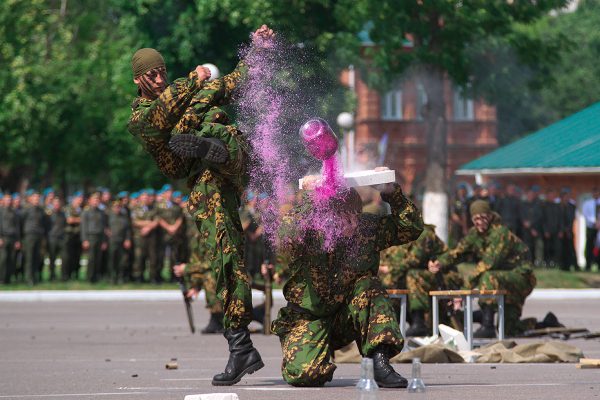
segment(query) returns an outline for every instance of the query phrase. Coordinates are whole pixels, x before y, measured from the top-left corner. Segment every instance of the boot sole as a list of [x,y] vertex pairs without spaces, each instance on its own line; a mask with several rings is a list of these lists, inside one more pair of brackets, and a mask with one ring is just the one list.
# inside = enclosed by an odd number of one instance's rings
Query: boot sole
[[234,380],[228,381],[217,381],[213,380],[212,383],[213,386],[231,386],[237,383],[241,380],[244,375],[248,374],[252,374],[257,371],[264,367],[264,364],[262,360],[260,360],[253,364],[248,367],[237,376]]
[[405,384],[404,382],[400,384],[385,384],[381,382],[377,381],[376,382],[379,387],[386,388],[407,388],[408,386],[408,382],[407,380]]

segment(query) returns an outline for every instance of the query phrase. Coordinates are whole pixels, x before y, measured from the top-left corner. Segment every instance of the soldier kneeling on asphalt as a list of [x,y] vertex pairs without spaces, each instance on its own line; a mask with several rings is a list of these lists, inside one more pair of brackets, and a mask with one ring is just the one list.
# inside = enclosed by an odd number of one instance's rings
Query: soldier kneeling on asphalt
[[[523,306],[526,298],[532,291],[536,283],[536,279],[531,266],[529,249],[509,228],[502,224],[500,216],[492,211],[487,201],[477,200],[470,205],[470,212],[474,226],[470,229],[465,237],[459,241],[456,247],[439,256],[435,263],[443,271],[449,267],[465,260],[468,255],[473,255],[476,262],[475,274],[468,279],[470,289],[489,290],[507,290],[505,298],[506,305],[505,310],[506,330],[507,336],[514,336],[523,332],[526,328],[520,320]],[[496,336],[494,324],[494,316],[497,306],[494,299],[480,299],[479,304],[481,308],[482,316],[481,326],[473,335],[477,338],[492,338]]]
[[332,352],[356,341],[362,356],[373,358],[375,379],[380,387],[407,387],[407,380],[395,371],[389,363],[389,359],[402,351],[403,341],[392,305],[377,275],[379,263],[379,252],[385,248],[415,240],[423,229],[421,214],[410,200],[405,197],[399,185],[390,185],[380,196],[391,205],[392,214],[384,216],[361,213],[362,201],[354,188],[340,193],[328,200],[339,220],[345,222],[344,233],[331,250],[324,250],[322,234],[310,229],[302,230],[302,223],[313,208],[313,201],[307,196],[283,218],[280,239],[280,250],[289,257],[289,278],[283,290],[287,305],[281,309],[272,326],[273,332],[279,336],[283,353],[282,374],[285,381],[294,386],[321,386],[331,381],[336,367],[330,360]]

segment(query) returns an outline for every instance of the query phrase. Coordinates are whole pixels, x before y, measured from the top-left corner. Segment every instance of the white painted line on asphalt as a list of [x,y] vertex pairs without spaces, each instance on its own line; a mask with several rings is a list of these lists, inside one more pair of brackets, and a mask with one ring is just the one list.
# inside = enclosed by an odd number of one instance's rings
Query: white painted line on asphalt
[[[161,381],[212,381],[213,378],[162,378]],[[264,376],[256,377],[245,377],[241,379],[243,380],[263,380],[268,379],[272,380],[275,379],[279,380],[283,380],[283,379],[280,374],[279,376],[263,377]]]
[[104,396],[125,395],[125,396],[134,394],[139,395],[145,394],[143,395],[151,394],[148,392],[129,392],[125,393],[121,392],[117,392],[113,393],[88,393],[66,394],[44,394],[22,395],[0,395],[0,398],[33,398],[56,397],[60,397],[58,398],[67,397],[93,396]]
[[261,387],[257,387],[249,388],[241,387],[240,390],[255,391],[319,391],[323,389],[324,388],[289,388],[283,387],[283,388]]
[[[25,290],[21,291],[0,291],[0,302],[47,302],[70,301],[182,301],[181,292],[176,290],[72,290],[68,291],[58,290]],[[534,289],[528,299],[535,300],[555,300],[600,299],[600,289]],[[282,289],[274,289],[273,298],[277,300],[284,300]],[[264,298],[264,293],[257,290],[252,290],[252,298],[259,300]],[[202,292],[197,300],[205,301],[204,292]]]
[[[176,290],[23,290],[21,291],[0,291],[0,302],[48,302],[71,301],[182,301],[182,295],[180,291]],[[264,299],[264,293],[257,290],[252,290],[252,295],[253,299]],[[273,290],[273,297],[276,299],[283,299],[283,295],[281,290]],[[202,292],[196,301],[200,300],[205,301],[204,291]]]

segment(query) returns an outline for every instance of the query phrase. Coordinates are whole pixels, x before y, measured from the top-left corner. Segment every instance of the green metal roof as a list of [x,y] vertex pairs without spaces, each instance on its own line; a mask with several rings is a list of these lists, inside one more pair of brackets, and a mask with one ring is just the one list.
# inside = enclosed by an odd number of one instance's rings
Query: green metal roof
[[547,171],[560,173],[561,170],[569,170],[573,172],[590,172],[594,169],[600,168],[600,102],[599,102],[581,111],[508,145],[501,147],[490,153],[460,167],[457,173],[461,175],[478,172],[493,173],[503,171],[513,171],[520,170],[534,172],[542,172]]

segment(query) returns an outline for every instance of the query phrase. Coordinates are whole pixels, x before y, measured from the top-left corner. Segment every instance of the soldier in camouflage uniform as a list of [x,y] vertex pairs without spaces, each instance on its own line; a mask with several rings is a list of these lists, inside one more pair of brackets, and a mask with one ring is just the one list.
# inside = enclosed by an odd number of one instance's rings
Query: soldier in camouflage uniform
[[[184,211],[180,206],[172,201],[172,191],[170,185],[164,185],[163,190],[162,201],[157,204],[157,216],[161,230],[161,242],[164,250],[169,249],[169,266],[170,270],[175,265],[187,261],[185,251],[185,234]],[[164,260],[164,254],[160,255],[159,260]],[[161,264],[165,261],[159,262]]]
[[156,246],[157,238],[156,238],[158,223],[154,206],[148,190],[144,190],[139,197],[139,205],[133,209],[132,214],[133,235],[135,248],[133,271],[133,279],[138,282],[143,282],[145,269],[149,270],[149,279],[155,283],[159,282],[158,259],[158,252]]
[[123,282],[125,278],[127,256],[132,244],[132,230],[130,217],[120,201],[116,200],[112,203],[110,212],[108,216],[109,242],[108,251],[109,258],[108,262],[109,268],[109,277],[113,283]]
[[51,205],[51,209],[47,211],[50,224],[50,228],[47,241],[50,265],[50,280],[55,280],[56,259],[61,256],[61,268],[64,268],[64,261],[63,257],[64,253],[65,231],[66,225],[67,225],[66,216],[62,206],[62,202],[60,198],[54,197]]
[[16,268],[17,252],[21,246],[21,222],[20,217],[16,210],[12,207],[12,197],[10,193],[5,193],[2,198],[2,206],[0,209],[0,283],[10,283],[11,278],[15,272]]
[[[406,288],[410,291],[409,298],[409,307],[411,314],[411,324],[406,333],[407,336],[426,336],[429,330],[425,322],[425,314],[430,312],[431,302],[429,291],[434,290],[451,290],[460,289],[463,285],[463,281],[457,269],[453,266],[442,272],[430,263],[447,250],[445,243],[436,235],[434,225],[425,225],[423,231],[417,240],[406,244],[388,249],[395,253],[386,255],[394,260],[388,264],[393,288]],[[441,321],[446,323],[449,321]]]
[[66,219],[64,251],[63,262],[61,272],[61,277],[64,282],[70,278],[77,279],[79,275],[81,254],[81,215],[83,211],[82,207],[83,201],[83,196],[82,192],[78,191],[73,196],[68,207],[67,205],[65,212]]
[[100,277],[103,253],[108,247],[107,239],[106,235],[108,224],[106,213],[99,208],[100,200],[100,193],[94,193],[89,197],[88,205],[81,215],[81,237],[82,249],[88,252],[87,279],[92,283],[97,282]]
[[341,239],[332,251],[323,251],[323,239],[314,231],[300,232],[298,227],[312,207],[312,203],[308,197],[283,218],[280,242],[281,250],[290,256],[289,278],[283,289],[288,304],[279,311],[278,318],[272,323],[272,330],[279,336],[283,353],[282,376],[290,384],[296,386],[320,386],[331,380],[336,366],[330,362],[330,354],[356,340],[362,355],[374,359],[375,380],[382,387],[406,387],[407,381],[396,373],[389,364],[389,358],[401,352],[403,341],[396,317],[386,292],[377,276],[380,251],[391,246],[403,244],[417,238],[421,232],[423,225],[420,213],[409,199],[403,195],[400,186],[396,185],[391,192],[382,193],[382,198],[391,205],[392,214],[384,216],[361,213],[362,202],[356,191],[352,189],[333,198],[340,215],[348,224],[346,240]]
[[40,202],[40,197],[39,193],[31,191],[28,197],[28,207],[24,210],[22,218],[23,224],[23,249],[25,260],[25,275],[27,282],[31,285],[38,283],[41,277],[41,267],[43,264],[41,249],[43,241],[47,238],[49,223],[46,213]]
[[191,256],[189,262],[176,265],[173,268],[175,276],[184,276],[189,285],[187,296],[191,298],[196,297],[201,290],[205,289],[206,307],[209,311],[211,315],[208,325],[200,332],[206,334],[223,333],[224,330],[222,322],[223,318],[223,307],[221,302],[217,297],[215,280],[210,268],[209,260],[210,256],[209,252],[210,248],[200,241],[197,229],[190,244]]
[[[211,75],[207,69],[199,66],[186,79],[182,78],[167,87],[165,65],[161,55],[153,49],[142,49],[135,54],[132,60],[135,82],[140,90],[140,96],[133,103],[129,131],[142,142],[147,152],[152,155],[161,171],[167,176],[175,179],[187,177],[192,190],[188,208],[193,215],[202,240],[211,248],[211,269],[216,278],[217,290],[224,306],[224,316],[225,336],[229,342],[230,356],[224,373],[216,375],[213,379],[213,385],[232,385],[238,382],[244,374],[254,372],[264,366],[259,354],[253,346],[247,326],[251,320],[251,292],[248,278],[243,261],[243,242],[241,225],[238,212],[241,194],[247,181],[247,170],[248,144],[244,137],[229,121],[227,114],[219,108],[230,102],[234,91],[246,74],[247,68],[242,61],[233,73],[212,81],[204,82]],[[264,25],[253,35],[260,40],[267,39],[274,33]]]
[[[474,256],[477,263],[474,275],[469,278],[468,285],[471,289],[490,290],[507,290],[505,311],[506,323],[506,331],[508,335],[518,335],[524,328],[520,322],[520,318],[525,300],[534,288],[536,281],[531,265],[529,250],[523,242],[502,223],[499,215],[491,211],[489,204],[485,201],[479,200],[471,204],[470,211],[474,225],[456,247],[439,256],[435,264],[444,271],[462,261],[470,254]],[[475,337],[495,337],[494,321],[495,301],[491,299],[481,299],[479,303],[482,311],[482,327],[475,333]]]

